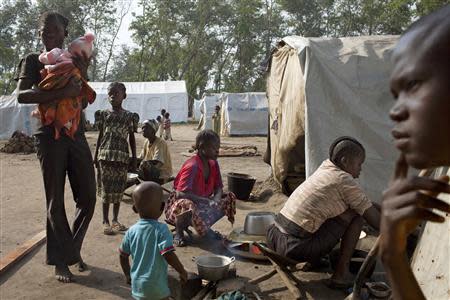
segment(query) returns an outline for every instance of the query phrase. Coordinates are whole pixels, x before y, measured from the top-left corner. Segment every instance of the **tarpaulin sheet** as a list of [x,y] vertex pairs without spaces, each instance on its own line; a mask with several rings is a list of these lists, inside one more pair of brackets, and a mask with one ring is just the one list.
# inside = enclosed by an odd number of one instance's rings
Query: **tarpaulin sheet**
[[391,123],[387,115],[394,102],[389,90],[390,56],[398,36],[377,36],[338,38],[307,38],[292,36],[283,39],[285,46],[274,53],[268,83],[271,132],[271,162],[274,176],[280,183],[284,180],[295,157],[290,155],[303,134],[305,138],[305,153],[306,175],[311,175],[328,155],[329,146],[335,138],[344,135],[354,136],[366,147],[366,158],[360,178],[361,185],[372,200],[379,201],[382,190],[386,187],[392,171],[397,152],[392,145],[390,135]]

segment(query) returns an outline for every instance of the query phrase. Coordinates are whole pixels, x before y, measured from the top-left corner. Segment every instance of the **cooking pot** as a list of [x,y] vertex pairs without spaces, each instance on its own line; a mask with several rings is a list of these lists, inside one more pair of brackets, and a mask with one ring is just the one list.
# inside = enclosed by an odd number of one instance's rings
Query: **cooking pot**
[[239,200],[248,200],[251,192],[257,179],[247,174],[235,173],[232,172],[227,174],[228,188],[229,191],[234,193]]
[[216,281],[220,280],[224,278],[228,275],[230,264],[235,261],[235,257],[231,257],[216,255],[204,255],[196,258],[196,262],[199,274],[201,278],[211,281]]
[[246,215],[244,226],[244,233],[251,235],[265,235],[268,228],[274,223],[275,219],[275,214],[271,212],[252,212]]

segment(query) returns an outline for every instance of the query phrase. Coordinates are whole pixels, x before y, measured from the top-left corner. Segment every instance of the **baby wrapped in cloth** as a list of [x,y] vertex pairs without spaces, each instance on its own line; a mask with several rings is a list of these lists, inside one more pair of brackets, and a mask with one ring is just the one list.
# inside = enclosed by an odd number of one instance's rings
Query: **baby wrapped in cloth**
[[46,65],[41,71],[41,75],[43,79],[37,86],[43,90],[50,90],[63,88],[73,77],[82,82],[81,92],[79,96],[72,98],[67,98],[43,104],[39,104],[38,109],[40,118],[43,125],[53,125],[55,129],[55,139],[59,139],[61,131],[65,127],[65,134],[72,138],[78,129],[81,113],[83,100],[86,100],[90,105],[95,99],[95,92],[87,83],[81,75],[80,70],[73,65],[72,61],[72,57],[77,56],[82,56],[83,52],[88,57],[92,56],[93,48],[94,34],[88,33],[81,37],[76,39],[70,43],[67,50],[55,48],[48,52],[43,52],[39,57],[40,62]]

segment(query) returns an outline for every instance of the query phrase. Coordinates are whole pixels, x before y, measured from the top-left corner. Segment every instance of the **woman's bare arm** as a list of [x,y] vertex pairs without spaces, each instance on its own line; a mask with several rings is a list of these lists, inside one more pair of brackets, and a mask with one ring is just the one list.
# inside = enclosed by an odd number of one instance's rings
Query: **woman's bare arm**
[[220,187],[215,190],[213,199],[215,202],[219,202],[222,198],[223,193],[223,189]]

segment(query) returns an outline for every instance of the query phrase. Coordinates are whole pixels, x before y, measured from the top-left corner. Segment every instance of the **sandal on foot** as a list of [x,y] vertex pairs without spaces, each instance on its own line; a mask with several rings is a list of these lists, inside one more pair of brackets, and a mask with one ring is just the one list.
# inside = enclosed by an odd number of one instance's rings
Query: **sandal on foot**
[[128,228],[122,224],[118,222],[112,222],[112,230],[122,232],[126,231]]
[[113,235],[115,234],[112,228],[109,223],[103,223],[103,233],[106,235]]
[[187,246],[187,241],[185,239],[178,236],[176,236],[173,238],[173,242],[174,246],[179,247],[183,247]]

